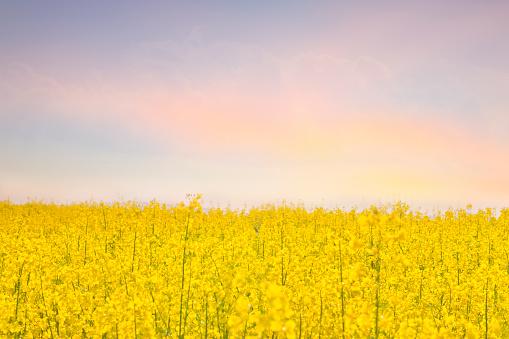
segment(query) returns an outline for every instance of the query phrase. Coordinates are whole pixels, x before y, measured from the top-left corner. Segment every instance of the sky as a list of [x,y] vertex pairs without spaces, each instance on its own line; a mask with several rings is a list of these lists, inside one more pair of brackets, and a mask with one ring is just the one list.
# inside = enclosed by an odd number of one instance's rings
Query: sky
[[461,208],[470,203],[477,208],[508,206],[509,198],[509,29],[509,2],[493,0],[337,1],[324,0],[240,1],[227,0],[207,1],[45,1],[27,0],[0,3],[0,201],[23,202],[37,200],[60,203],[88,201],[152,201],[179,203],[189,193],[203,193],[205,205],[241,207],[284,201],[308,206],[349,207],[404,201],[413,208]]

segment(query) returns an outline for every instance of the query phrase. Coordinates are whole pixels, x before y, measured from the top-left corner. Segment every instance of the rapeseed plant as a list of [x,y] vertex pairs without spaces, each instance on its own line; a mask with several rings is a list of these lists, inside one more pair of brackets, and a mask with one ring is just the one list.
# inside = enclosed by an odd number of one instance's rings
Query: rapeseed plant
[[212,208],[204,212],[200,204],[201,195],[188,195],[188,202],[174,206],[162,205],[154,201],[143,207],[132,202],[108,204],[87,203],[60,205],[33,202],[25,204],[0,202],[0,335],[15,338],[46,338],[69,337],[94,338],[228,338],[508,338],[509,282],[509,209],[503,209],[497,218],[491,208],[473,214],[470,207],[438,213],[435,218],[411,211],[405,203],[347,211],[317,208],[309,212],[301,206],[271,205],[237,211]]

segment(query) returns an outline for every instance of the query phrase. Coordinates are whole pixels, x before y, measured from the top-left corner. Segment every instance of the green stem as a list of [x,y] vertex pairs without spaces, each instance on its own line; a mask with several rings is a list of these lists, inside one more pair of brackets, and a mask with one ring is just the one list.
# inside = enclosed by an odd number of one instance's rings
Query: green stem
[[488,337],[488,288],[489,278],[487,278],[486,283],[486,288],[485,305],[485,338],[487,339]]
[[131,272],[135,271],[134,270],[135,255],[136,251],[136,246],[137,232],[135,231],[134,237],[133,250],[133,254],[132,263]]

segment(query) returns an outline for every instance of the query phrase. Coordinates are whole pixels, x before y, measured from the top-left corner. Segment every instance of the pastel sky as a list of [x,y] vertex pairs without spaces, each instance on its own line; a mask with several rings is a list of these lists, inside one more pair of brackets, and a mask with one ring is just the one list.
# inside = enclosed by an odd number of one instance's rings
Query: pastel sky
[[326,0],[242,1],[225,0],[175,1],[24,1],[2,1],[0,8],[0,199],[21,202],[33,199],[60,202],[131,200],[177,203],[188,193],[204,193],[204,201],[239,207],[284,200],[314,206],[359,206],[403,200],[415,208],[464,207],[468,202],[479,208],[508,206],[509,198],[509,81],[509,2],[500,0],[330,1]]

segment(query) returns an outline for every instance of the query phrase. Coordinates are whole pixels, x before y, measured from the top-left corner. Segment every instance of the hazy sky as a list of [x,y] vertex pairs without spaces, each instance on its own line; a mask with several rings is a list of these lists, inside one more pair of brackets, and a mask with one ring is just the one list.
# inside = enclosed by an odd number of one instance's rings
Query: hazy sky
[[189,193],[203,193],[205,201],[240,206],[283,200],[328,206],[347,206],[403,200],[415,207],[460,207],[470,203],[477,207],[509,205],[509,24],[509,1],[368,1],[224,1],[2,1],[0,10],[0,200],[23,202],[30,198],[57,202],[130,200],[178,203]]

